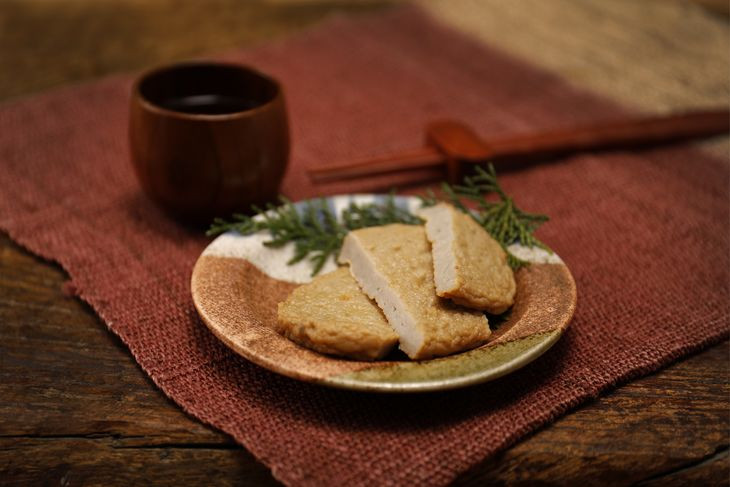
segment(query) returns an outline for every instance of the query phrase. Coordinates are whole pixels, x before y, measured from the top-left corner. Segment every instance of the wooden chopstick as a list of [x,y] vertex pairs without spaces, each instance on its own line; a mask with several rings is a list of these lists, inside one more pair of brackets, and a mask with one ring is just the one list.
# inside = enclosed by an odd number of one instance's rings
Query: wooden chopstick
[[[546,159],[578,152],[617,149],[634,149],[701,137],[726,134],[730,131],[730,110],[724,109],[692,112],[662,116],[630,118],[611,122],[593,124],[552,131],[489,138],[481,140],[481,150],[472,151],[458,158],[461,162],[472,163],[490,161],[498,165],[504,165],[510,162],[522,162]],[[314,182],[322,182],[358,178],[395,172],[407,171],[445,165],[447,158],[437,146],[430,145],[424,147],[374,158],[352,161],[307,170]]]

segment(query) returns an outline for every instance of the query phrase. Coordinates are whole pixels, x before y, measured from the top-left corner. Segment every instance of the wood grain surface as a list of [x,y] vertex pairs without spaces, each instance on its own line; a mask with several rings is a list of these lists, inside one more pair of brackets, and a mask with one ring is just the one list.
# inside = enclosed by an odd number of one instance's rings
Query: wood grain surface
[[[268,470],[228,437],[190,418],[160,392],[135,363],[125,346],[112,334],[89,307],[62,292],[66,275],[57,265],[38,259],[0,235],[0,485],[99,485],[164,484],[276,485]],[[463,476],[459,485],[631,485],[729,485],[730,388],[728,343],[724,343],[680,362],[652,376],[626,384],[552,424]],[[300,29],[335,11],[360,12],[384,7],[390,1],[304,0],[237,1],[113,0],[0,0],[0,101],[31,94],[41,89],[254,42]],[[483,35],[507,50],[565,75],[573,82],[624,101],[659,110],[706,101],[728,103],[726,42],[729,31],[725,18],[683,1],[639,2],[624,0],[611,2],[552,0],[530,2],[530,8],[511,7],[519,2],[456,2],[460,7],[445,13],[444,2],[430,2],[434,12],[443,11],[444,20],[474,29],[475,5],[483,4],[497,28]],[[633,74],[625,69],[632,55],[627,38],[639,39],[649,49],[645,67]],[[569,29],[549,29],[544,26],[557,17],[573,26]],[[650,95],[636,95],[637,83],[655,83]],[[707,61],[707,55],[719,62],[721,70]],[[510,22],[530,29],[509,29]],[[714,151],[727,145],[724,138]]]

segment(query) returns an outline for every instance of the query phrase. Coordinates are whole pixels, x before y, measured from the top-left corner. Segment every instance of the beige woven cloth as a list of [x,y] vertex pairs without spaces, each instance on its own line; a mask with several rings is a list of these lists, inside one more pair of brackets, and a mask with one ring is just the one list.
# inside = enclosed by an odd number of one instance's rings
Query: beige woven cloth
[[[423,6],[442,21],[491,45],[557,74],[577,86],[589,89],[632,107],[658,113],[702,107],[725,106],[730,105],[730,24],[726,18],[687,0],[519,0],[421,0]],[[730,140],[726,137],[703,143],[703,147],[716,155],[727,158],[730,148]]]
[[574,83],[612,97],[629,105],[660,111],[716,104],[727,104],[730,97],[730,28],[727,20],[687,1],[583,0],[521,0],[516,2],[500,0],[440,0],[423,2],[427,8],[449,24],[476,37],[539,66],[557,72]]

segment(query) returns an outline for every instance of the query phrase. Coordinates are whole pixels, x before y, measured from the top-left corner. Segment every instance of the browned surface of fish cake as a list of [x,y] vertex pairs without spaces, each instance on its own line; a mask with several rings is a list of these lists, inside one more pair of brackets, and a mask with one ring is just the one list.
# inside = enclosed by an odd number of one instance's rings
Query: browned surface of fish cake
[[379,308],[362,291],[346,267],[341,267],[330,273],[318,276],[311,282],[297,287],[284,302],[278,304],[278,331],[297,343],[322,353],[362,360],[374,360],[387,354],[397,342],[398,337],[386,320]]
[[435,291],[431,250],[423,226],[392,224],[384,226],[367,228],[350,232],[345,239],[340,256],[340,261],[349,263],[351,272],[367,295],[376,301],[399,336],[401,349],[412,359],[422,359],[450,354],[478,346],[486,341],[490,334],[486,317],[480,312],[465,309],[437,296]]
[[506,252],[483,228],[468,215],[445,203],[441,203],[420,213],[426,218],[426,233],[432,247],[436,291],[439,296],[452,299],[456,303],[469,307],[485,310],[491,313],[500,314],[514,304],[516,285],[512,269],[508,265]]

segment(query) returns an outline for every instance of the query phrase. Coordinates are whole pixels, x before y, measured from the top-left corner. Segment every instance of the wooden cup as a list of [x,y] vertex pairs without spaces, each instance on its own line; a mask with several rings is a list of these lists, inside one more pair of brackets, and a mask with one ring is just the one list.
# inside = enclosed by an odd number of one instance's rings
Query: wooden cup
[[247,211],[252,204],[261,204],[275,199],[287,165],[289,150],[288,122],[282,89],[276,81],[247,67],[233,64],[201,62],[172,65],[147,72],[136,81],[132,92],[129,131],[132,161],[143,190],[164,209],[188,221],[200,223],[209,222],[214,216],[226,216],[235,211]]

